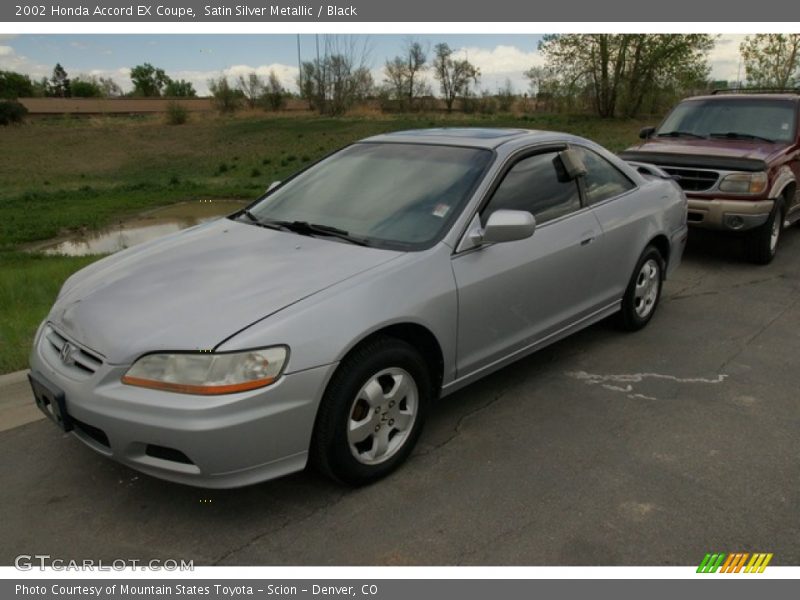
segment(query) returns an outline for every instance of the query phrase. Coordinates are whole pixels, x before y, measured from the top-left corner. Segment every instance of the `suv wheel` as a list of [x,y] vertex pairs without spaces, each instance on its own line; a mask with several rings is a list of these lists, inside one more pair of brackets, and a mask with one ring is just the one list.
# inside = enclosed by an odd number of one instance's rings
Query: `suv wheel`
[[311,446],[311,460],[324,474],[349,485],[363,485],[384,477],[396,468],[409,456],[421,432],[427,406],[432,394],[431,376],[423,359],[413,346],[396,338],[380,337],[358,347],[342,361],[327,388],[320,407]]
[[748,260],[756,264],[764,265],[770,263],[775,257],[779,240],[783,225],[783,204],[782,200],[776,200],[772,211],[766,223],[758,228],[749,233],[745,239],[745,252]]

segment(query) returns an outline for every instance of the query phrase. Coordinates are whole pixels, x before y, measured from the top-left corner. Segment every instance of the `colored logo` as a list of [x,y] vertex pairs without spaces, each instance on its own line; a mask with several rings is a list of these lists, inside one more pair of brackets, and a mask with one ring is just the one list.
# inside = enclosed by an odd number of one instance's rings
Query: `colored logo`
[[707,553],[698,567],[696,573],[763,573],[773,557],[773,553]]

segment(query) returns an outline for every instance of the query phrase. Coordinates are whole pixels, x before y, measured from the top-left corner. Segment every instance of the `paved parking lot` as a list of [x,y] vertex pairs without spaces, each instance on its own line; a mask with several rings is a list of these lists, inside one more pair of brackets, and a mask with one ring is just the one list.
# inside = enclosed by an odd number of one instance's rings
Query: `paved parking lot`
[[736,241],[693,234],[683,266],[667,285],[659,313],[645,331],[625,335],[604,322],[524,360],[438,403],[415,455],[403,469],[377,485],[352,491],[309,472],[240,490],[204,491],[155,480],[103,459],[43,419],[0,432],[1,564],[10,564],[17,554],[47,554],[61,558],[184,558],[199,564],[271,565],[284,564],[696,565],[707,551],[758,551],[775,553],[772,565],[800,563],[800,228],[786,232],[777,260],[766,268],[743,263]]

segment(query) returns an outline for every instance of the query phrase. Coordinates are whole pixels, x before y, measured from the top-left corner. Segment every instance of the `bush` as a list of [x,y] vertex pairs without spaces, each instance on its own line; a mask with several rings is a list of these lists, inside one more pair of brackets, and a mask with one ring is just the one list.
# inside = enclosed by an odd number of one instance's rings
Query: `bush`
[[188,109],[177,101],[171,101],[167,104],[166,113],[167,123],[171,125],[180,125],[187,122],[189,116]]
[[497,101],[488,91],[484,91],[478,100],[478,110],[481,114],[490,115],[497,113]]
[[13,124],[18,124],[24,122],[25,117],[28,113],[28,110],[19,102],[11,100],[0,101],[0,125],[6,126]]

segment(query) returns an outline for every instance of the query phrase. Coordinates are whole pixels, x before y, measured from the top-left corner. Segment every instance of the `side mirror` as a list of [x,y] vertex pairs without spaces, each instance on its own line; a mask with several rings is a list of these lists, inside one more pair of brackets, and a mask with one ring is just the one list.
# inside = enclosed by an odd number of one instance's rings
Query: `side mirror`
[[652,126],[648,126],[650,127],[645,127],[640,130],[639,133],[638,137],[641,139],[647,139],[652,136],[653,133],[655,132],[656,128]]
[[[587,170],[578,152],[572,148],[559,152],[558,157],[560,161],[560,165],[563,169],[560,180],[571,181],[587,174]],[[558,165],[555,166],[558,172]]]
[[273,181],[269,186],[266,191],[268,193],[270,192],[281,184],[281,181]]
[[535,217],[529,212],[525,211],[500,209],[494,212],[488,218],[485,228],[474,231],[470,236],[475,245],[508,242],[528,238],[534,233],[536,225]]

